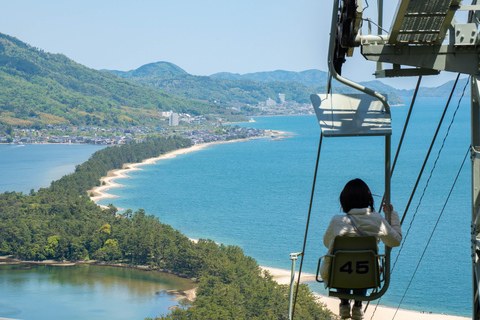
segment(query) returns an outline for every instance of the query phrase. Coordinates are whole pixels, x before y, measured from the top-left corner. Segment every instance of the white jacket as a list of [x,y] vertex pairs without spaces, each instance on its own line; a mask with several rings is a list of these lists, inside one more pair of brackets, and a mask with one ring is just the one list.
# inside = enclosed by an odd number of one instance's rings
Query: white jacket
[[[400,245],[402,239],[401,228],[399,220],[398,213],[394,211],[391,212],[391,223],[390,225],[380,213],[373,211],[369,208],[361,208],[359,209],[351,209],[348,213],[350,218],[346,215],[336,215],[332,218],[324,236],[324,244],[328,249],[327,254],[330,254],[336,236],[350,236],[348,237],[360,236],[352,224],[351,220],[362,233],[367,236],[375,236],[378,244],[380,238],[384,244],[390,247],[395,247]],[[320,270],[321,275],[324,280],[328,279],[328,275],[330,267],[330,257],[323,260]]]

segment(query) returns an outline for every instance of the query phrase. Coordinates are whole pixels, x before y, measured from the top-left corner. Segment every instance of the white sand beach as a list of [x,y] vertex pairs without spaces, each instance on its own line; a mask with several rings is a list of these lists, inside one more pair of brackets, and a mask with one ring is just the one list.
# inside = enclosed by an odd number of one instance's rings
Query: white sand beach
[[[376,309],[376,302],[372,302],[368,307],[365,315],[365,319],[371,319],[374,312],[373,319],[382,320],[388,319],[405,320],[450,320],[466,320],[471,318],[447,315],[430,313],[424,313],[417,311],[413,311],[401,309],[397,309],[379,305]],[[262,267],[262,269],[268,271],[279,284],[284,284],[289,285],[291,280],[291,271],[276,268]],[[327,307],[329,309],[336,314],[338,314],[339,306],[339,299],[315,293],[319,302],[324,303]],[[315,274],[302,274],[301,282],[315,281]],[[296,272],[295,281],[298,279],[298,272]]]
[[[250,139],[244,139],[240,140],[234,140],[201,144],[195,145],[188,148],[176,150],[162,155],[158,157],[147,159],[140,163],[130,164],[126,164],[123,169],[109,171],[107,176],[101,179],[101,186],[94,188],[87,193],[89,194],[93,193],[92,201],[96,202],[102,199],[116,197],[107,193],[109,189],[123,186],[114,182],[114,180],[128,177],[127,173],[136,170],[141,170],[139,167],[143,165],[152,164],[159,160],[173,158],[181,154],[197,151],[212,145],[245,141]],[[471,318],[447,315],[439,314],[426,313],[401,309],[397,310],[398,309],[382,306],[375,307],[376,303],[372,303],[368,308],[364,319],[371,319],[374,312],[374,319],[382,320],[386,319],[409,320],[415,319],[422,320],[466,320]],[[267,270],[279,284],[285,284],[289,285],[291,280],[291,271],[276,268],[266,267],[261,268]],[[324,295],[316,294],[318,301],[325,304],[333,313],[338,314],[339,302],[338,298],[332,298]],[[302,274],[302,282],[315,281],[315,275],[311,274]],[[283,135],[289,133],[279,132],[272,132],[272,135]],[[299,277],[297,272],[295,280]]]

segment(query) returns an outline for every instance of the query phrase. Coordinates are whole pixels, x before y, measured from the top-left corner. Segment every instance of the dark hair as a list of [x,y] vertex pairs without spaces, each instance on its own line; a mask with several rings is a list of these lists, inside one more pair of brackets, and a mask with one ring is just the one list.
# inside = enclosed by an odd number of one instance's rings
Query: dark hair
[[372,195],[369,188],[366,183],[362,180],[357,178],[348,182],[345,186],[340,195],[340,203],[344,212],[347,213],[354,208],[365,208],[369,207],[374,211],[374,203]]

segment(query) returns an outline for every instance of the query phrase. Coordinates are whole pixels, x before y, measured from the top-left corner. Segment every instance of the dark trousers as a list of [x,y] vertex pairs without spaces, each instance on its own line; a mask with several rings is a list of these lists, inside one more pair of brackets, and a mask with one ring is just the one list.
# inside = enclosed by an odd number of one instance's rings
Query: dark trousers
[[[367,292],[367,289],[352,289],[354,290],[346,289],[337,289],[338,294],[339,293],[346,294],[350,294],[353,290],[353,294],[365,296]],[[349,300],[347,299],[339,299],[341,300],[341,304],[349,304]],[[362,300],[355,300],[355,302],[357,305],[361,305]]]

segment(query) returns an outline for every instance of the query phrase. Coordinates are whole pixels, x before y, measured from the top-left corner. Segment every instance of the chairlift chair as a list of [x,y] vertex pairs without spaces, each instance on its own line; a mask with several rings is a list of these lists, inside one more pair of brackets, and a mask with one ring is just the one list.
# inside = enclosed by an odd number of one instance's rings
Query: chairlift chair
[[[338,297],[344,299],[351,299],[363,301],[369,301],[377,298],[375,294],[364,296],[356,295],[352,293],[347,293],[339,292],[338,289],[373,289],[372,293],[381,289],[382,283],[384,283],[384,273],[385,255],[378,254],[377,241],[374,236],[351,237],[337,236],[334,241],[334,245],[330,254],[322,256],[319,260],[316,275],[316,281],[327,285],[329,296]],[[329,275],[328,279],[321,279],[319,275],[321,263],[324,259],[330,259]]]
[[[331,77],[328,82],[326,94],[314,94],[310,96],[321,130],[317,161],[317,169],[323,136],[328,137],[365,136],[385,136],[385,204],[390,204],[390,188],[391,166],[390,162],[391,144],[391,111],[386,97],[375,91],[345,78],[340,75],[341,66],[345,60],[344,56],[347,52],[351,52],[351,41],[341,41],[345,40],[354,39],[358,30],[354,27],[351,34],[338,33],[338,24],[343,22],[338,20],[339,0],[334,0],[328,56],[328,69]],[[292,308],[295,261],[297,256],[302,256],[300,265],[299,278],[301,273],[311,211],[316,175],[315,171],[314,180],[305,236],[302,252],[291,255],[292,265],[292,278],[290,286],[289,320],[293,318],[295,303]],[[372,300],[380,298],[388,289],[390,278],[390,248],[385,246],[385,256],[382,260],[383,268],[382,286],[379,291],[372,292],[368,297],[363,297],[359,300]],[[362,94],[332,94],[331,89],[331,78],[364,93]],[[350,21],[350,25],[357,26],[355,19],[361,19],[362,8],[360,0],[343,0],[343,6],[348,13],[352,7],[356,13],[354,18]],[[347,255],[347,262],[352,260],[356,250],[343,250],[340,256]],[[373,266],[369,269],[377,275],[372,278],[380,279],[380,269]],[[354,294],[342,294],[342,298],[349,299],[356,299]],[[328,294],[340,297],[338,293],[330,289]],[[341,56],[337,55],[342,44],[346,46],[342,52]],[[331,288],[331,282],[336,283],[337,279],[335,278],[326,283]],[[387,211],[386,220],[390,222],[390,212]],[[350,288],[352,288],[353,282],[348,280]],[[361,250],[360,256],[368,254]],[[378,255],[373,254],[374,260],[378,259]],[[342,258],[337,257],[337,261],[341,261]],[[331,273],[335,276],[335,271]],[[380,287],[375,284],[376,288]]]
[[[390,279],[390,248],[386,247],[384,255],[378,255],[377,250],[377,243],[375,237],[335,237],[333,253],[320,258],[318,267],[320,267],[321,260],[327,258],[332,259],[329,279],[320,280],[318,276],[319,271],[317,268],[317,282],[325,282],[329,295],[346,299],[354,299],[368,301],[377,299],[385,293],[388,288]],[[330,137],[369,136],[385,136],[385,198],[388,204],[390,199],[390,174],[391,130],[391,114],[387,104],[368,94],[312,94],[311,99],[321,130],[321,136]],[[338,293],[337,288],[349,289],[374,288],[373,292],[367,296],[358,296],[352,293]],[[377,264],[381,260],[381,269]]]

